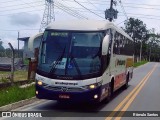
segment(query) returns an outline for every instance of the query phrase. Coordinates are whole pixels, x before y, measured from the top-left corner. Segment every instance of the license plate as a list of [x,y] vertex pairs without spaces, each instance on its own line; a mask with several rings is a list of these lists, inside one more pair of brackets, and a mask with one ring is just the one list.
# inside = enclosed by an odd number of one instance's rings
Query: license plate
[[59,98],[64,99],[70,99],[70,96],[68,95],[59,95]]

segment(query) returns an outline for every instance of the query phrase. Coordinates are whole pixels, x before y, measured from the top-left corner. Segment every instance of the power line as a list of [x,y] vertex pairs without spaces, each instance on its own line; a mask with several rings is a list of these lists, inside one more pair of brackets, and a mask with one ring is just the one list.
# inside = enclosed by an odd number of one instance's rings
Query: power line
[[[150,19],[156,20],[160,20],[160,19],[156,18],[145,17],[139,16],[128,16],[128,17],[132,17],[136,18],[137,17],[139,20],[139,18]],[[116,24],[116,25],[120,25],[121,24],[125,21],[127,20],[125,20],[121,22]],[[124,15],[118,15],[121,16],[126,16]]]
[[[17,10],[24,9],[24,7],[22,8],[19,8],[7,10],[0,11],[1,12],[10,11]],[[29,7],[25,7],[26,8],[31,8],[31,6]],[[40,6],[45,6],[43,5],[37,5]],[[33,6],[32,5],[32,7],[33,7]],[[35,6],[34,5],[34,7],[35,7]],[[36,5],[36,7],[37,7],[37,6]]]
[[[160,20],[160,19],[156,18],[145,17],[139,16],[129,16],[127,17],[132,17],[140,19],[139,18],[151,19],[156,20]],[[125,16],[123,15],[118,15],[121,16]]]
[[[160,16],[153,15],[147,14],[140,14],[130,13],[126,12],[126,14],[139,15],[146,16],[159,17],[160,17]],[[72,7],[68,7],[68,8],[72,8],[75,9],[80,12],[88,12],[88,10],[84,10],[83,8]],[[101,10],[89,9],[93,11],[98,11],[99,13],[97,14],[103,14],[104,11]],[[124,13],[122,12],[124,11],[120,12],[118,13]]]
[[38,29],[0,29],[0,31],[17,31],[15,32],[20,31],[27,30],[31,30],[35,31],[36,30],[40,30]]
[[39,11],[43,10],[45,9],[41,9],[37,10],[33,10],[22,12],[13,13],[9,14],[4,14],[0,15],[1,16],[5,16],[17,14],[28,12]]
[[56,7],[61,10],[65,12],[74,17],[79,18],[78,16],[67,11],[66,9],[62,8],[59,6],[55,4],[55,8]]
[[[155,4],[143,4],[143,3],[140,4],[140,3],[128,3],[128,2],[126,2],[122,4],[131,4],[131,5],[138,5],[138,6],[160,6],[160,5],[155,5]],[[93,4],[107,5],[103,3],[110,2],[110,1],[102,1],[102,0],[99,0],[100,1],[99,3],[97,3],[98,0],[92,0],[93,2],[92,2]],[[62,0],[62,1],[67,1],[67,2],[75,2],[73,0]],[[81,3],[87,3],[88,2],[82,1]],[[94,1],[95,1],[95,2]],[[101,2],[101,3],[100,3]]]
[[[156,17],[160,17],[160,16],[151,15],[147,14],[141,14],[129,13],[125,13],[128,14],[135,15],[148,16]],[[87,12],[89,11],[79,8],[72,7],[72,8],[77,10],[79,12]],[[98,14],[104,14],[103,11],[99,10],[95,10],[91,9],[89,10],[95,11],[99,11]],[[120,13],[124,13],[123,10],[122,12],[118,12]],[[71,7],[70,6],[70,8],[71,8]],[[128,17],[128,16],[127,15],[127,17]]]
[[[63,4],[56,1],[56,3],[58,5],[59,8],[63,9],[63,10],[65,10],[65,12],[66,12],[73,16],[74,15],[74,17],[82,18],[82,19],[84,18],[84,19],[89,19],[87,17],[84,16],[79,13],[77,11],[73,10],[70,7],[68,7],[62,4]],[[58,3],[58,4],[57,3]]]
[[[30,4],[23,1],[22,2],[31,7],[35,7],[38,5],[35,6],[31,5]],[[35,9],[36,8],[34,8],[34,9]]]
[[128,17],[123,5],[121,0],[119,0],[119,2],[123,12],[127,19],[128,21]]
[[[126,12],[126,14],[138,15],[147,16],[160,17],[160,16],[151,15],[147,14],[140,14],[130,13]],[[71,8],[78,10],[76,11],[83,12],[88,12],[88,10],[85,10],[81,8],[73,7],[68,7]],[[99,11],[99,14],[104,14],[103,13],[103,11],[101,10],[90,9],[90,10],[95,11]],[[120,12],[118,13],[122,13],[124,12]],[[100,12],[101,12],[102,13],[100,13]]]
[[[154,18],[142,17],[140,15],[140,17],[134,16],[129,16],[127,17],[132,17],[136,18],[137,17],[139,19],[140,18],[147,19],[160,20],[160,19]],[[126,21],[127,20],[125,20],[121,22],[116,24],[117,25],[119,25]],[[121,16],[125,16],[123,15],[118,15]]]
[[56,1],[60,6],[71,11],[69,12],[73,12],[72,13],[82,17],[82,18],[87,19],[88,19],[88,18],[78,12],[76,11],[78,10],[73,10],[72,8],[74,7],[69,7],[61,3]]
[[75,2],[87,10],[99,17],[103,19],[105,18],[101,16],[92,11],[84,6],[78,2],[79,1],[74,0]]
[[[139,5],[148,6],[160,6],[160,5],[152,4],[139,3],[135,3],[125,2],[122,4],[129,4],[134,5],[138,5],[141,6]],[[101,0],[99,1],[103,3],[106,2],[111,2],[109,1],[105,1],[107,0],[103,1]],[[97,0],[93,0],[91,1],[96,1],[97,3]],[[68,1],[69,0],[67,0],[67,1]]]
[[89,3],[98,10],[100,10],[91,2],[89,1],[91,0],[87,0],[88,2]]
[[119,25],[126,21],[127,20],[123,20],[123,21],[115,25]]
[[10,1],[0,2],[1,3],[5,3],[18,1],[20,0],[12,0]]
[[[76,10],[83,10],[87,12],[91,12],[82,8],[76,7],[69,7],[67,8],[72,8]],[[105,11],[101,10],[89,9],[89,10],[96,11],[103,12]]]
[[[156,17],[160,17],[160,16],[150,15],[139,14],[129,13],[125,13],[128,14],[136,15],[149,16]],[[0,15],[1,16],[5,16],[9,15],[18,14],[22,12],[19,12],[17,13],[6,14]],[[25,12],[30,12],[44,10],[42,9],[38,10],[27,11]],[[144,17],[147,19],[153,19],[157,20],[157,18],[152,18]],[[100,11],[102,10],[97,10],[89,9],[89,10],[94,11]],[[135,7],[133,6],[127,6],[130,7]],[[79,8],[75,8],[76,9],[81,9]],[[86,12],[84,11],[79,11],[82,12]],[[87,11],[86,11],[87,13],[88,9],[87,7]],[[99,13],[97,14],[101,14],[103,13]],[[70,7],[71,8],[72,8],[74,7]],[[126,5],[125,7],[127,7]],[[22,9],[21,7],[20,9]],[[151,9],[150,7],[149,9]],[[71,14],[73,13],[69,13]],[[135,15],[134,17],[136,17]],[[144,18],[143,16],[142,18]],[[124,3],[123,2],[123,4],[124,4]],[[138,8],[139,8],[139,7],[138,6]],[[159,10],[160,10],[160,9],[159,8]],[[66,11],[65,10],[65,12],[66,12]],[[72,15],[72,16],[73,16],[74,15]],[[159,20],[159,19],[158,18],[158,20]],[[68,8],[69,8],[69,7],[68,7]]]
[[126,4],[137,5],[150,6],[160,6],[160,5],[147,4],[143,4],[135,3],[123,3]]
[[[136,8],[149,9],[160,10],[160,9],[156,8],[152,8],[142,7],[143,6],[160,6],[160,5],[155,5],[143,4],[129,3],[123,3],[124,5],[124,7]],[[99,3],[95,3],[91,2],[94,4],[97,4],[105,6],[109,4]],[[139,5],[143,5],[141,7],[139,6],[127,6],[126,4]],[[69,2],[73,2],[75,1],[69,0],[62,0],[65,1]],[[110,2],[108,1],[100,1],[103,2]],[[89,4],[87,2],[80,2],[82,3],[86,3]],[[94,0],[92,0],[92,1],[93,1]],[[96,2],[97,2],[97,1],[96,0]]]
[[[62,5],[61,3],[61,6],[56,6],[58,8],[64,11],[73,16],[74,13],[74,17],[78,17],[77,16],[75,13],[75,11],[72,11],[72,13],[70,13],[67,11],[71,8],[69,6],[68,9],[64,8],[64,5],[63,8]],[[16,12],[18,13],[5,14],[0,15],[1,16],[5,16],[17,14],[22,13],[24,12]],[[42,9],[37,10],[25,11],[26,12],[40,11],[44,10]],[[78,18],[82,18],[89,19],[83,16],[82,16]],[[61,9],[60,7],[61,7],[62,7]],[[21,9],[22,9],[22,8],[21,7]],[[77,9],[77,8],[76,7],[76,9]]]
[[85,18],[83,17],[78,15],[71,11],[69,11],[69,9],[65,7],[58,4],[57,3],[56,1],[55,5],[56,7],[69,14],[72,16],[73,16],[77,18]]
[[[0,7],[1,8],[13,7],[18,6],[27,5],[25,4],[27,3],[23,4],[18,4],[14,5],[4,6]],[[40,3],[41,2],[42,4],[42,1],[38,1],[36,2],[32,2],[26,4],[28,4]],[[23,2],[24,2],[24,1],[23,0]],[[32,7],[33,7],[33,6],[32,5]]]
[[147,9],[160,10],[160,9],[156,8],[149,8],[143,7],[131,6],[123,6],[125,7],[134,8],[138,8]]
[[[74,0],[61,0],[63,1],[70,2],[74,2]],[[81,3],[86,3],[87,5],[90,1],[88,3],[88,0],[86,1],[81,1]],[[98,3],[93,3],[96,4]],[[106,2],[106,1],[105,0],[105,2]],[[109,2],[109,1],[108,0],[108,2]]]
[[[160,17],[160,16],[152,15],[147,14],[149,15],[146,14],[138,14],[132,13],[128,13],[126,14],[136,15],[149,16],[156,17]],[[123,12],[118,12],[121,13]]]
[[[137,8],[147,9],[151,9],[160,10],[160,9],[156,8],[149,8],[141,7],[129,6],[124,6],[124,7]],[[21,9],[25,9],[23,8],[17,8],[15,9],[5,10],[5,11],[9,11]],[[0,12],[4,12],[4,11],[0,11]],[[26,7],[29,8],[30,8],[30,7]],[[96,11],[98,10],[93,10]],[[73,0],[72,2],[74,2]],[[28,4],[30,4],[29,2]],[[41,6],[40,4],[39,6]],[[32,7],[34,6],[30,6]],[[65,0],[63,0],[63,1],[64,1]],[[123,4],[124,4],[124,3],[123,2]],[[23,5],[24,5],[24,4],[23,3]],[[90,10],[91,10],[91,9],[90,8]],[[100,10],[99,9],[99,11],[100,11]]]

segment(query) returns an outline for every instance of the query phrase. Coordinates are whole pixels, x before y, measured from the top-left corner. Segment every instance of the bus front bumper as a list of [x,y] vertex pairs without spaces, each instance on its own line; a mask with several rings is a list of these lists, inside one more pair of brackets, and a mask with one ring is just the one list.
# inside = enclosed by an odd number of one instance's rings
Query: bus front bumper
[[53,100],[64,101],[62,100],[66,101],[81,102],[99,102],[101,93],[101,87],[97,87],[97,88],[91,90],[87,90],[82,92],[83,91],[79,92],[68,92],[56,91],[50,90],[38,85],[36,85],[36,97],[40,99],[44,99]]

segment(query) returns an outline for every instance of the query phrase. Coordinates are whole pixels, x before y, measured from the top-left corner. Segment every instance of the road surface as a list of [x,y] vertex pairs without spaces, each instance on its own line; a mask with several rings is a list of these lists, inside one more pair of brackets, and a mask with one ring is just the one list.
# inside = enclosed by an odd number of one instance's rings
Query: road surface
[[[116,92],[114,96],[110,102],[106,104],[95,105],[85,104],[81,104],[61,103],[54,101],[42,100],[20,108],[13,110],[14,111],[36,111],[34,112],[41,111],[52,111],[49,113],[55,115],[55,117],[39,118],[33,118],[39,120],[43,119],[50,120],[103,120],[113,120],[111,119],[120,120],[133,120],[137,119],[148,120],[154,119],[152,120],[160,120],[160,112],[159,113],[159,117],[144,117],[146,115],[156,116],[156,113],[153,112],[156,111],[160,111],[160,67],[160,63],[151,62],[144,65],[134,69],[134,72],[133,79],[130,81],[128,89],[124,90],[120,90]],[[131,115],[133,115],[140,116],[138,115],[144,116],[142,117],[122,117],[129,113],[128,111],[131,111]],[[112,112],[115,111],[125,111],[127,112],[124,113]],[[120,117],[110,117],[115,114],[119,116]],[[144,111],[148,111],[148,113],[143,113],[143,114],[140,112],[146,112]],[[107,114],[111,116],[107,118]],[[69,115],[68,116],[65,114],[69,113]],[[19,119],[15,118],[13,119],[17,120]],[[23,118],[25,119],[27,120],[27,118]]]

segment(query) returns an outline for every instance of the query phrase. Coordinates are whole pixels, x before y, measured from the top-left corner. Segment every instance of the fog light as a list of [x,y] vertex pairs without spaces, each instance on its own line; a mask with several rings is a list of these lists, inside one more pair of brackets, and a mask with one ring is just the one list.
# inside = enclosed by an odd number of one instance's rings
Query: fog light
[[42,81],[38,81],[37,84],[41,86],[42,85]]
[[38,91],[36,91],[37,96],[38,95]]
[[96,86],[94,84],[92,85],[89,86],[90,89],[94,89]]
[[97,93],[95,96],[94,94],[94,99],[97,99],[98,97]]

